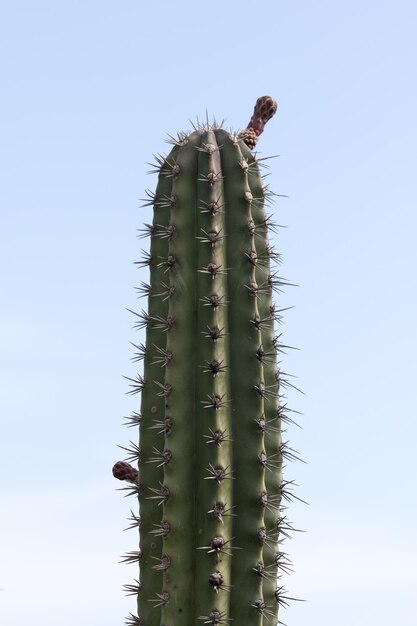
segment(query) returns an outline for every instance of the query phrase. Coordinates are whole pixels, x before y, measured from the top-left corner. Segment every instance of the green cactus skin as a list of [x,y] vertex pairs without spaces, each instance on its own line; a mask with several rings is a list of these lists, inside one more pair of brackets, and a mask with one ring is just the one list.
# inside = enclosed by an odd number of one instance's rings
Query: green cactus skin
[[137,360],[144,358],[144,374],[131,381],[131,393],[141,392],[141,412],[130,417],[128,425],[140,425],[140,446],[132,444],[130,460],[139,461],[139,480],[126,477],[131,483],[130,493],[139,493],[140,518],[132,513],[133,526],[140,529],[140,553],[128,553],[125,562],[140,561],[140,582],[126,586],[127,592],[138,596],[138,616],[130,615],[126,624],[148,626],[195,626],[199,624],[235,624],[241,626],[261,626],[278,623],[278,608],[288,600],[278,578],[290,569],[286,555],[280,549],[280,542],[288,530],[280,500],[291,498],[282,477],[283,460],[297,458],[282,440],[282,422],[287,419],[280,403],[280,374],[277,360],[280,344],[273,331],[279,315],[272,302],[273,291],[286,284],[271,268],[271,262],[279,260],[267,241],[270,221],[263,209],[269,193],[260,177],[260,164],[252,151],[267,120],[276,112],[276,103],[267,96],[259,99],[248,128],[237,136],[214,124],[199,127],[189,135],[179,135],[168,157],[157,157],[158,186],[147,202],[154,210],[153,223],[145,228],[151,239],[150,252],[140,264],[149,264],[150,282],[139,289],[148,296],[148,313],[137,314],[137,325],[146,327],[146,346],[138,346]]

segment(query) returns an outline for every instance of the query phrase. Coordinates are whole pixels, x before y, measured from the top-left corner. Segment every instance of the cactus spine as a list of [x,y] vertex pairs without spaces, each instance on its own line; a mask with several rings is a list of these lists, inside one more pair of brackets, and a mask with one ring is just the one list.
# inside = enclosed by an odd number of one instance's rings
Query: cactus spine
[[268,96],[258,99],[249,127],[236,136],[217,125],[200,127],[189,135],[179,134],[168,157],[157,157],[158,186],[147,202],[154,209],[153,223],[144,227],[151,240],[150,251],[139,264],[150,265],[150,284],[142,284],[140,291],[148,296],[148,312],[135,313],[138,327],[146,327],[146,346],[137,346],[136,360],[144,359],[144,375],[131,380],[131,393],[141,393],[141,410],[130,417],[128,426],[140,425],[139,445],[133,443],[128,460],[139,462],[139,472],[124,461],[115,464],[113,475],[129,482],[128,492],[139,496],[140,517],[132,513],[132,527],[140,528],[140,551],[126,554],[125,562],[140,561],[140,580],[125,589],[138,597],[138,616],[130,615],[126,624],[148,626],[180,626],[229,624],[231,620],[239,626],[260,626],[277,623],[279,605],[287,602],[278,577],[289,568],[286,556],[280,549],[280,542],[288,529],[280,502],[291,497],[282,478],[283,459],[294,456],[283,441],[281,424],[286,418],[284,406],[280,406],[280,376],[277,361],[280,344],[273,331],[280,312],[272,305],[272,293],[284,283],[270,267],[279,257],[267,241],[270,221],[263,209],[269,193],[260,176],[259,163],[252,151],[265,124],[276,111],[276,103]]

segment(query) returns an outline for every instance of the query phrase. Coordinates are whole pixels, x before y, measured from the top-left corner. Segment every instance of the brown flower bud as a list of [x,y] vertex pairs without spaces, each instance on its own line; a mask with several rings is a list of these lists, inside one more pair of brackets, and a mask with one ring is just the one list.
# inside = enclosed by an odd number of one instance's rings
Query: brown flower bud
[[138,470],[136,469],[128,463],[123,461],[119,461],[112,467],[112,472],[114,477],[120,480],[124,480],[129,482],[136,483],[138,482],[139,474]]

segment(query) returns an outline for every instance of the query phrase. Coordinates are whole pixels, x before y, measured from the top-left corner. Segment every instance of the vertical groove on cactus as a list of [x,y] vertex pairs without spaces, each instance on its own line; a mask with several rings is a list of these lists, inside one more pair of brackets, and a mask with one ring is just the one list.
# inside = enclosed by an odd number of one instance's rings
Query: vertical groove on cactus
[[174,625],[173,617],[186,623],[193,623],[194,580],[190,573],[194,571],[195,553],[194,533],[195,535],[194,500],[196,467],[195,430],[196,415],[195,386],[197,327],[196,305],[198,296],[196,286],[197,247],[195,218],[197,201],[196,192],[197,164],[195,157],[198,137],[189,138],[186,149],[179,148],[176,160],[172,162],[172,195],[175,199],[175,205],[171,212],[170,221],[175,227],[175,235],[169,242],[169,255],[176,257],[176,263],[169,272],[169,284],[175,288],[175,295],[168,300],[169,316],[176,321],[167,335],[166,349],[172,353],[172,360],[165,368],[165,384],[170,385],[171,391],[165,402],[165,417],[170,416],[173,420],[172,432],[165,442],[172,452],[172,463],[163,467],[164,481],[170,492],[170,497],[163,503],[163,517],[170,524],[171,532],[163,538],[163,552],[171,558],[171,567],[163,573],[162,592],[167,600],[161,604],[162,624],[169,626]]
[[[141,399],[141,407],[140,446],[143,452],[143,461],[140,468],[141,485],[140,512],[141,519],[140,546],[143,557],[140,565],[141,573],[141,589],[138,595],[138,612],[142,622],[150,626],[160,626],[160,608],[153,606],[151,602],[161,590],[161,573],[153,568],[154,562],[152,557],[162,558],[162,537],[153,532],[162,520],[161,508],[153,497],[155,493],[151,491],[163,483],[163,468],[147,462],[154,448],[161,449],[164,445],[164,435],[159,428],[155,428],[155,424],[165,419],[165,398],[156,394],[156,387],[153,383],[144,388]],[[144,356],[144,369],[147,380],[165,384],[164,370],[155,361],[155,351],[166,349],[166,334],[157,326],[156,318],[166,319],[168,312],[168,301],[160,297],[161,271],[157,264],[160,257],[167,257],[169,244],[166,238],[155,237],[155,229],[160,225],[169,225],[170,209],[164,205],[164,199],[172,194],[172,180],[168,175],[170,170],[163,160],[160,165],[160,176],[156,191],[152,199],[154,210],[150,250],[150,284],[148,298],[148,311],[146,315],[146,352]],[[171,159],[175,158],[180,148],[174,147],[171,153]]]
[[[221,520],[209,512],[217,502],[228,503],[232,502],[231,453],[231,417],[229,379],[229,358],[225,338],[227,331],[227,303],[220,307],[207,306],[202,297],[210,299],[214,295],[222,297],[227,293],[227,272],[224,246],[215,238],[225,229],[223,208],[224,204],[220,149],[214,130],[208,130],[201,135],[198,153],[198,171],[197,186],[198,194],[197,219],[198,247],[197,280],[199,297],[198,308],[198,323],[197,366],[199,370],[196,387],[196,398],[198,405],[196,416],[196,448],[199,449],[196,510],[197,521],[196,590],[196,615],[206,614],[213,608],[220,612],[228,612],[229,595],[225,590],[230,582],[230,552],[227,548],[231,539],[231,517]],[[207,398],[222,398],[221,407],[206,406]],[[206,239],[200,237],[206,233]]]
[[[154,220],[142,229],[140,236],[151,236],[150,252],[144,252],[138,267],[150,267],[150,280],[138,287],[138,296],[148,296],[148,312],[135,313],[135,327],[146,328],[146,345],[135,344],[134,362],[144,362],[144,374],[129,379],[131,394],[142,393],[141,410],[127,418],[127,426],[140,426],[140,445],[131,442],[126,461],[115,464],[114,476],[129,483],[128,492],[139,494],[140,516],[132,513],[130,528],[140,529],[140,550],[126,553],[124,563],[140,563],[140,579],[124,586],[127,593],[138,596],[138,617],[131,615],[127,622],[153,626],[189,626],[199,623],[261,626],[278,621],[278,609],[289,601],[279,578],[291,572],[291,563],[279,543],[294,529],[283,514],[281,503],[293,500],[292,482],[282,480],[283,461],[299,458],[282,438],[282,423],[292,421],[280,403],[281,388],[292,384],[279,371],[277,359],[281,346],[273,328],[281,313],[273,304],[272,295],[288,283],[279,277],[270,264],[281,259],[267,241],[271,222],[263,207],[271,194],[260,177],[260,163],[251,152],[277,104],[268,96],[259,99],[248,127],[237,136],[216,125],[199,125],[191,135],[181,134],[169,140],[174,145],[168,157],[156,156],[155,170],[160,178],[155,194],[148,192],[145,206],[153,206]],[[140,475],[129,462],[140,462]]]
[[[263,421],[264,447],[266,458],[275,460],[277,466],[265,473],[265,489],[264,512],[265,528],[270,529],[275,529],[279,514],[280,500],[280,487],[282,480],[282,461],[281,446],[282,442],[281,423],[279,416],[279,384],[275,377],[277,369],[277,353],[274,338],[274,326],[271,322],[260,329],[260,342],[257,356],[263,362],[265,386],[276,392],[265,404],[262,416]],[[276,622],[278,618],[278,605],[275,599],[276,575],[281,573],[276,566],[275,557],[279,550],[279,545],[277,540],[275,550],[265,550],[263,566],[271,575],[265,577],[263,581],[263,594],[264,601],[270,612],[269,616],[271,620]],[[272,303],[272,288],[270,282],[271,270],[270,263],[257,262],[256,267],[256,280],[259,285],[264,285],[265,289],[258,299],[259,315],[261,319],[271,318]],[[259,250],[266,251],[270,249],[268,238],[267,220],[263,202],[256,200],[253,205],[254,238]],[[261,178],[255,168],[250,166],[248,174],[253,195],[258,199],[262,198],[264,194]],[[251,153],[247,158],[251,166],[257,162]]]
[[[233,446],[234,469],[236,476],[246,476],[248,480],[236,480],[234,487],[234,502],[238,519],[234,531],[236,545],[243,548],[233,555],[232,566],[232,580],[234,585],[239,587],[239,593],[231,594],[231,614],[236,623],[244,623],[250,613],[251,604],[262,598],[262,580],[254,575],[253,567],[263,560],[263,545],[258,539],[258,532],[264,525],[264,512],[260,501],[261,495],[265,490],[265,470],[258,462],[258,455],[264,448],[264,434],[256,428],[254,420],[264,412],[264,398],[257,390],[264,377],[262,364],[256,357],[255,353],[260,341],[260,331],[250,322],[259,315],[256,295],[251,289],[256,286],[255,266],[250,259],[257,251],[248,227],[252,220],[253,193],[249,185],[247,162],[249,150],[241,141],[236,141],[223,131],[222,163],[225,181],[229,181],[225,186],[225,205],[234,209],[226,212],[226,219],[228,279],[231,387],[232,392]],[[251,619],[252,624],[262,624],[262,614],[255,611]]]

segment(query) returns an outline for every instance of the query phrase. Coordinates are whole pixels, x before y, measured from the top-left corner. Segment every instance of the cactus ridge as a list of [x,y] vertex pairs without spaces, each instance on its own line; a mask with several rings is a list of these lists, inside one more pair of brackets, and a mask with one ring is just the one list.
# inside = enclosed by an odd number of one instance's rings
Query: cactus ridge
[[293,565],[279,545],[296,530],[286,519],[282,503],[300,499],[293,492],[294,482],[282,479],[283,462],[302,460],[282,437],[283,425],[294,422],[282,398],[283,389],[296,388],[279,366],[278,357],[287,347],[274,330],[284,310],[274,307],[272,296],[291,284],[270,267],[281,262],[280,254],[269,244],[268,235],[279,227],[264,210],[276,197],[265,184],[259,169],[267,165],[251,152],[266,123],[277,109],[271,97],[260,98],[247,129],[238,134],[226,131],[221,124],[197,123],[190,134],[180,133],[167,139],[173,146],[168,156],[156,155],[150,171],[159,175],[156,192],[147,191],[143,206],[153,206],[153,222],[139,230],[139,238],[150,237],[150,252],[144,251],[136,266],[149,268],[150,280],[137,288],[138,297],[148,297],[148,311],[134,312],[134,329],[146,329],[146,343],[134,344],[133,362],[143,362],[143,373],[128,379],[130,395],[141,394],[141,409],[126,419],[126,426],[139,426],[140,441],[121,448],[128,453],[126,460],[139,464],[139,475],[120,467],[117,478],[130,481],[129,495],[139,494],[140,516],[132,513],[129,528],[140,528],[140,550],[125,554],[123,563],[140,563],[140,580],[124,586],[127,594],[137,596],[139,617],[130,614],[125,623],[152,626],[187,626],[199,623],[261,626],[278,621],[278,609],[291,599],[278,583],[282,574],[290,574]]

